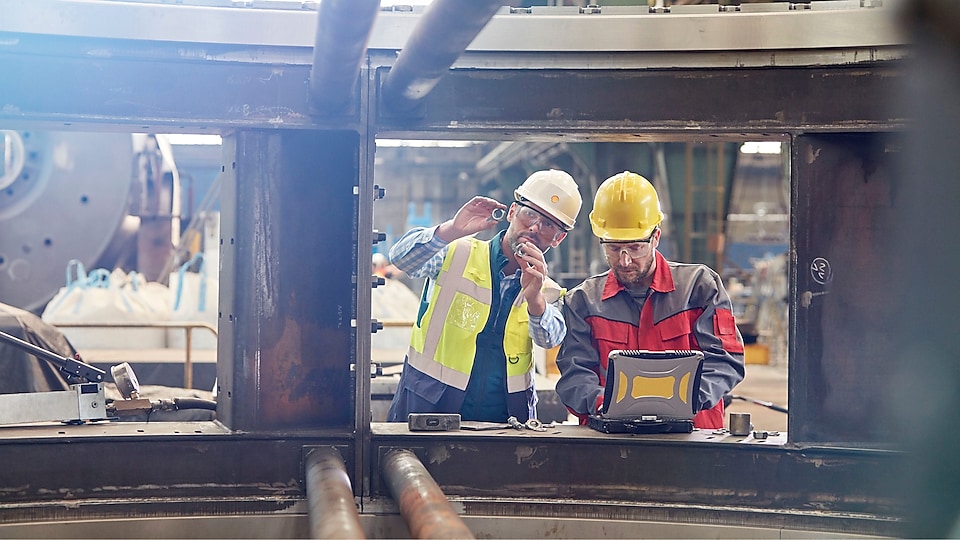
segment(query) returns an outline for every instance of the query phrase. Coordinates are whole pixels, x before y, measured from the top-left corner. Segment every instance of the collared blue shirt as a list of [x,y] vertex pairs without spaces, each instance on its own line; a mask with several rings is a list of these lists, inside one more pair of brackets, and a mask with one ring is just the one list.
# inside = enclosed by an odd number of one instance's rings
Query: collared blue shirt
[[[425,277],[435,280],[439,274],[449,244],[435,236],[436,226],[429,228],[416,227],[410,230],[394,244],[389,253],[390,260],[400,270],[415,278]],[[566,332],[566,326],[559,309],[551,304],[547,304],[545,312],[539,317],[530,315],[528,327],[533,342],[540,347],[547,349],[557,346],[562,342]],[[513,286],[519,288],[520,268],[509,276],[503,273],[501,266],[499,293],[501,302]]]

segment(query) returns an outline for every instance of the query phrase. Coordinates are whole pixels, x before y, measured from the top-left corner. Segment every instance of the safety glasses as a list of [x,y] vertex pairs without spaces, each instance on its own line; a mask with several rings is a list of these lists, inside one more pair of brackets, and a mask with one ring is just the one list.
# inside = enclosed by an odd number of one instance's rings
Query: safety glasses
[[624,251],[632,259],[640,258],[649,253],[652,240],[658,229],[656,227],[646,239],[614,242],[601,240],[600,243],[606,254],[611,257],[619,257]]
[[558,223],[537,210],[519,201],[514,202],[520,207],[517,213],[517,217],[525,227],[532,227],[538,224],[541,235],[555,237],[566,230]]

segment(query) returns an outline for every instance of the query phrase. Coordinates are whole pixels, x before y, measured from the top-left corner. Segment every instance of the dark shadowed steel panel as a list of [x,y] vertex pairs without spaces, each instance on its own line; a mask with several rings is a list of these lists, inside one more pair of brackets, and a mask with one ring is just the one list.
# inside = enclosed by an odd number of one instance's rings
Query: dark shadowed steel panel
[[245,131],[225,139],[224,215],[232,217],[222,233],[224,270],[221,277],[221,336],[225,326],[228,333],[220,352],[220,362],[222,420],[233,429],[249,430],[332,427],[353,430],[351,362],[353,335],[351,319],[354,310],[355,194],[359,173],[359,138],[356,132],[322,131]]
[[[900,76],[895,62],[867,66],[815,68],[578,70],[452,70],[417,107],[405,115],[383,108],[378,121],[384,130],[412,128],[450,132],[478,127],[510,129],[581,129],[600,128],[606,132],[643,129],[652,132],[687,130],[703,138],[703,130],[746,131],[810,128],[847,129],[892,125],[905,117],[888,102],[889,92]],[[388,71],[380,69],[381,82]]]
[[893,160],[898,157],[899,146],[891,136],[863,134],[810,134],[797,137],[793,149],[793,170],[796,193],[794,210],[796,257],[794,289],[790,303],[797,333],[790,340],[796,352],[791,356],[789,431],[794,442],[861,444],[893,443],[897,436],[887,407],[909,362],[896,327],[902,289],[894,278],[892,261],[900,252],[891,240],[899,226],[904,226],[910,221],[899,219],[898,191],[906,188],[893,174]]

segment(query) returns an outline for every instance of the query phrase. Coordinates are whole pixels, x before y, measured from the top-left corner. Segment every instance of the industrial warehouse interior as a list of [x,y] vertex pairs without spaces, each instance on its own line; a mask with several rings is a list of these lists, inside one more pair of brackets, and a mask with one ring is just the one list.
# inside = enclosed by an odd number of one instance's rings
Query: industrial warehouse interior
[[[49,538],[744,538],[955,537],[960,529],[960,486],[954,466],[957,370],[951,337],[956,331],[955,145],[960,117],[960,12],[950,0],[695,1],[466,1],[6,0],[0,8],[0,260],[0,455],[12,464],[0,482],[0,538]],[[667,260],[705,268],[723,284],[742,378],[723,393],[721,427],[702,427],[700,414],[675,429],[644,414],[608,430],[601,411],[582,423],[562,387],[568,343],[529,350],[536,417],[487,422],[441,411],[388,422],[429,328],[461,323],[429,324],[452,255],[434,280],[402,271],[396,248],[408,230],[449,222],[476,196],[505,206],[472,241],[485,244],[518,220],[525,183],[548,169],[570,174],[583,201],[574,223],[541,261],[561,291],[553,306],[569,318],[573,293],[614,264],[594,217],[606,179],[630,170],[654,188],[662,217],[655,251]],[[605,389],[641,403],[681,399],[689,379],[658,397],[661,374],[627,377]],[[716,363],[694,370],[693,388],[717,380]],[[540,235],[552,217],[537,200],[535,228]]]

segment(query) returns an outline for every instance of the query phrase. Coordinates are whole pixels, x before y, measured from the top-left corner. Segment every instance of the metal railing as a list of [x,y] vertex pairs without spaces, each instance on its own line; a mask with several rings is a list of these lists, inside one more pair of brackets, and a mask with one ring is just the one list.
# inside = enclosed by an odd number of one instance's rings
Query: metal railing
[[192,333],[194,329],[200,328],[205,329],[213,333],[214,337],[218,339],[218,329],[210,323],[199,321],[153,321],[151,322],[68,322],[52,324],[58,328],[103,328],[110,329],[143,328],[165,329],[178,328],[184,329],[185,333],[184,385],[188,389],[193,389],[192,350]]

